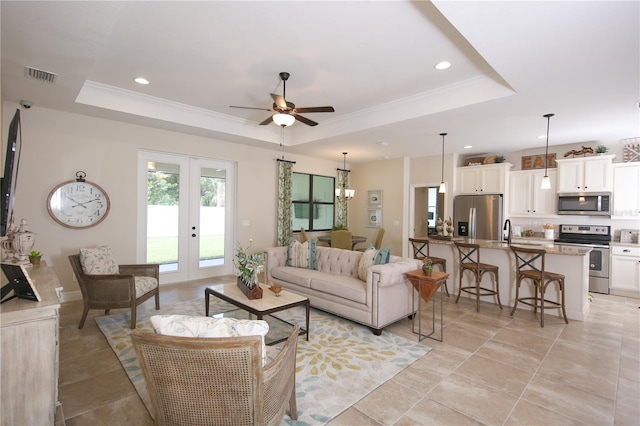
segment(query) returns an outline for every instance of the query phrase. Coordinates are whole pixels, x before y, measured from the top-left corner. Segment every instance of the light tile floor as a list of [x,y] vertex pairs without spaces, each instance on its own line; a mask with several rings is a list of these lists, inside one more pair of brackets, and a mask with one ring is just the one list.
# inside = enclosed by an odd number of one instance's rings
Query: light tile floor
[[[444,301],[444,343],[425,338],[423,343],[432,347],[432,351],[334,419],[329,425],[461,425],[465,424],[516,425],[584,424],[593,425],[638,425],[640,417],[640,299],[595,294],[587,322],[570,321],[567,326],[555,313],[545,316],[545,328],[540,328],[539,317],[528,311],[519,311],[511,318],[507,307],[501,311],[488,297],[481,304],[481,313],[475,312],[475,303],[463,298],[455,305],[453,296]],[[60,394],[66,425],[151,425],[152,421],[112,350],[92,319],[104,313],[98,310],[91,311],[83,329],[77,328],[82,309],[82,302],[68,302],[61,306]],[[162,306],[203,296],[205,280],[161,287]],[[390,332],[417,340],[407,319],[385,328]],[[207,279],[208,284],[229,281],[229,276]],[[423,319],[431,315],[430,304],[424,304]],[[147,300],[140,310],[153,310],[153,302]]]

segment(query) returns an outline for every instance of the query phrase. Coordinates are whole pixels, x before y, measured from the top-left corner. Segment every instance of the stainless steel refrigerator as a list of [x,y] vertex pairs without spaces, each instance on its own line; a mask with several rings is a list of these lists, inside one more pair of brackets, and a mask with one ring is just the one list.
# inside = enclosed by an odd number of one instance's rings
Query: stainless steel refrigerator
[[453,224],[456,236],[462,236],[472,238],[492,240],[503,240],[503,196],[500,194],[492,194],[490,195],[459,195],[454,198],[453,215]]

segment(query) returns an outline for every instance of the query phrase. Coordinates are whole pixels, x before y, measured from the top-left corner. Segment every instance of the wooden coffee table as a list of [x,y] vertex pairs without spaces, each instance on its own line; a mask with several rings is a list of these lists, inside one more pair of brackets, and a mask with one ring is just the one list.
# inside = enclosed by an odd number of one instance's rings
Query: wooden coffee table
[[[214,296],[235,306],[242,310],[254,315],[258,320],[262,320],[267,315],[280,322],[286,324],[293,325],[279,318],[272,316],[271,314],[299,306],[304,306],[306,310],[306,328],[300,330],[300,334],[305,334],[308,341],[309,339],[309,324],[310,304],[308,298],[285,290],[281,291],[278,296],[269,290],[269,287],[263,284],[259,284],[263,290],[263,298],[259,299],[248,299],[246,295],[240,290],[235,282],[233,283],[212,285],[205,289],[205,315],[209,317],[210,303],[210,296]],[[264,339],[268,345],[273,345],[284,341],[288,336],[272,339]]]

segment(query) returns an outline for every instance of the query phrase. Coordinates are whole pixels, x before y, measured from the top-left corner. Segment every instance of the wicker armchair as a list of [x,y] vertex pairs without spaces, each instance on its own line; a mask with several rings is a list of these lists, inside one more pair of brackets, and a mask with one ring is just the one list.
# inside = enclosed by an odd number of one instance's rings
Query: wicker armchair
[[[155,310],[160,309],[159,292],[159,264],[119,265],[119,274],[99,275],[85,274],[82,267],[79,254],[69,256],[70,263],[77,279],[82,293],[84,306],[82,316],[78,328],[82,329],[88,313],[89,309],[105,309],[105,314],[109,313],[110,309],[131,308],[131,329],[136,328],[136,310],[138,305],[155,296]],[[136,295],[135,276],[140,277],[152,277],[156,279],[156,286],[143,294]]]
[[143,372],[151,401],[156,425],[280,425],[288,407],[292,420],[297,420],[297,411],[295,391],[295,363],[299,327],[296,326],[282,348],[273,361],[262,367],[261,356],[261,336],[213,338],[174,337],[136,331],[130,335]]

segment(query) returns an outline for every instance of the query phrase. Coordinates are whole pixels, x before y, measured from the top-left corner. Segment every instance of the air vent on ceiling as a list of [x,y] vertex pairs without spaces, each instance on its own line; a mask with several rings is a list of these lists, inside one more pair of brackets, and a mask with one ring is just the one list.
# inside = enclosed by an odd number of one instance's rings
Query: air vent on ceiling
[[34,79],[41,81],[50,83],[54,83],[55,78],[57,75],[55,73],[27,66],[26,69],[26,77]]

